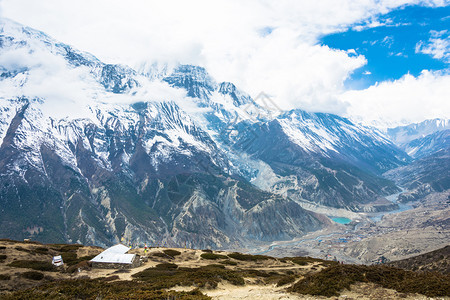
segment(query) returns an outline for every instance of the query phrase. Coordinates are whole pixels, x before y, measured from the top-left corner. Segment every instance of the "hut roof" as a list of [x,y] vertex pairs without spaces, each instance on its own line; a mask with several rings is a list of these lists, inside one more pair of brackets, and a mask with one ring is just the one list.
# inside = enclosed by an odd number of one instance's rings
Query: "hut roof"
[[131,264],[135,258],[136,254],[126,254],[127,251],[128,253],[129,248],[121,244],[118,244],[107,249],[92,259],[91,262],[108,263],[116,263]]

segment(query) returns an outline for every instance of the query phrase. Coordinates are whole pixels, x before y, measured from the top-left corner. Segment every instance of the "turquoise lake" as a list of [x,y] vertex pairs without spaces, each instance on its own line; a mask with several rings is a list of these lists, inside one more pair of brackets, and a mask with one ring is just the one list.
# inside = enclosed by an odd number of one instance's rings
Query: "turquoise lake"
[[344,224],[348,224],[353,220],[343,217],[331,217],[332,220],[337,223]]

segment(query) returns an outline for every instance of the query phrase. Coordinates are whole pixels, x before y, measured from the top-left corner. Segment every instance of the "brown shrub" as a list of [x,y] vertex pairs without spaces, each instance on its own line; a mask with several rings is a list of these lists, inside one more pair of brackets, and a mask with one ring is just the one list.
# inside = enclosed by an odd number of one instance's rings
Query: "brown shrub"
[[176,285],[180,285],[215,288],[220,280],[225,280],[235,285],[243,285],[244,281],[241,275],[237,272],[229,270],[223,269],[224,266],[211,265],[209,266],[194,268],[185,268],[179,267],[178,269],[168,268],[150,268],[132,275],[135,278],[141,281],[145,281],[152,289],[165,289],[170,288]]
[[229,260],[229,259],[225,260],[219,262],[220,264],[229,265],[236,266],[237,264],[237,262]]
[[34,271],[29,271],[21,274],[22,277],[29,279],[38,281],[43,279],[44,278],[44,274],[40,272]]
[[277,283],[278,288],[280,286],[281,286],[289,284],[295,281],[296,277],[297,276],[291,275],[285,275],[287,276],[283,276]]
[[64,245],[59,248],[59,250],[63,252],[75,251],[79,250],[77,249],[84,246],[83,245],[77,244],[72,244],[70,245]]
[[0,280],[10,280],[11,278],[11,276],[6,274],[0,274]]
[[70,266],[67,270],[68,273],[73,273],[77,271],[79,270],[77,269],[84,270],[89,270],[91,269],[91,265],[90,265],[89,261],[82,261],[74,265]]
[[48,254],[49,249],[44,247],[38,247],[32,250],[35,251],[33,252],[40,254]]
[[210,253],[202,253],[200,256],[202,257],[200,258],[212,260],[222,259],[226,259],[227,257],[228,256],[218,254]]
[[275,258],[263,255],[256,255],[244,254],[236,252],[230,254],[228,254],[228,257],[238,260],[243,261],[251,261],[266,260],[271,259],[275,260]]
[[168,270],[177,269],[178,267],[178,265],[170,263],[160,263],[162,264],[158,264],[154,267],[157,269],[162,270]]
[[174,259],[174,257],[173,257],[161,252],[155,252],[157,253],[153,253],[152,256],[164,258],[169,259]]
[[173,257],[177,256],[181,254],[181,252],[176,250],[171,249],[170,249],[163,250],[164,253],[169,256]]
[[111,276],[105,277],[100,279],[100,280],[105,281],[112,281],[120,279],[121,278],[117,275],[113,275]]
[[20,246],[16,246],[15,249],[19,251],[30,253],[31,253],[31,251]]
[[205,300],[211,298],[202,294],[198,289],[188,292],[179,292],[154,289],[150,287],[148,283],[144,283],[125,281],[118,281],[110,282],[97,279],[92,280],[85,278],[86,279],[68,280],[59,280],[51,282],[29,289],[15,292],[8,295],[4,295],[4,300],[23,299],[114,299],[166,299],[189,300]]
[[55,267],[49,262],[43,261],[23,260],[16,260],[7,265],[11,267],[22,268],[28,268],[40,271],[56,271]]

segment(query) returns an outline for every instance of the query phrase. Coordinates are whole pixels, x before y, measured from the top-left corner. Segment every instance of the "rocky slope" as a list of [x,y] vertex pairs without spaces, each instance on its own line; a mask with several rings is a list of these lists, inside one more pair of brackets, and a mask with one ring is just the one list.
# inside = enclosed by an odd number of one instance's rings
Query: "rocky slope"
[[403,202],[418,200],[433,192],[443,192],[450,189],[450,145],[448,148],[442,148],[435,153],[417,160],[406,166],[391,170],[385,173],[386,177],[396,181],[400,185],[405,187],[407,191],[399,195],[399,200]]
[[444,148],[450,147],[450,129],[445,129],[447,130],[438,131],[428,135],[422,138],[414,139],[404,146],[404,150],[411,156],[418,159],[431,155],[439,151]]

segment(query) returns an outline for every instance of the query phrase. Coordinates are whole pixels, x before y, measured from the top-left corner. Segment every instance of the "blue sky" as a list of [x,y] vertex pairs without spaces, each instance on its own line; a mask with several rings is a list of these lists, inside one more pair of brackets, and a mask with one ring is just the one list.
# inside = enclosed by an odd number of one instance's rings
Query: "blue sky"
[[[378,82],[389,80],[396,80],[408,73],[416,77],[424,70],[437,70],[448,71],[450,59],[449,58],[450,10],[450,6],[434,8],[419,6],[405,6],[366,22],[356,24],[346,31],[323,36],[320,40],[321,44],[337,49],[346,50],[355,50],[355,55],[363,55],[367,60],[367,64],[355,70],[344,84],[350,89],[364,89]],[[433,53],[424,53],[431,42],[436,41],[447,42],[446,56],[440,57],[433,57]],[[371,28],[370,22],[375,22],[376,27]],[[430,48],[428,52],[434,52]]]

